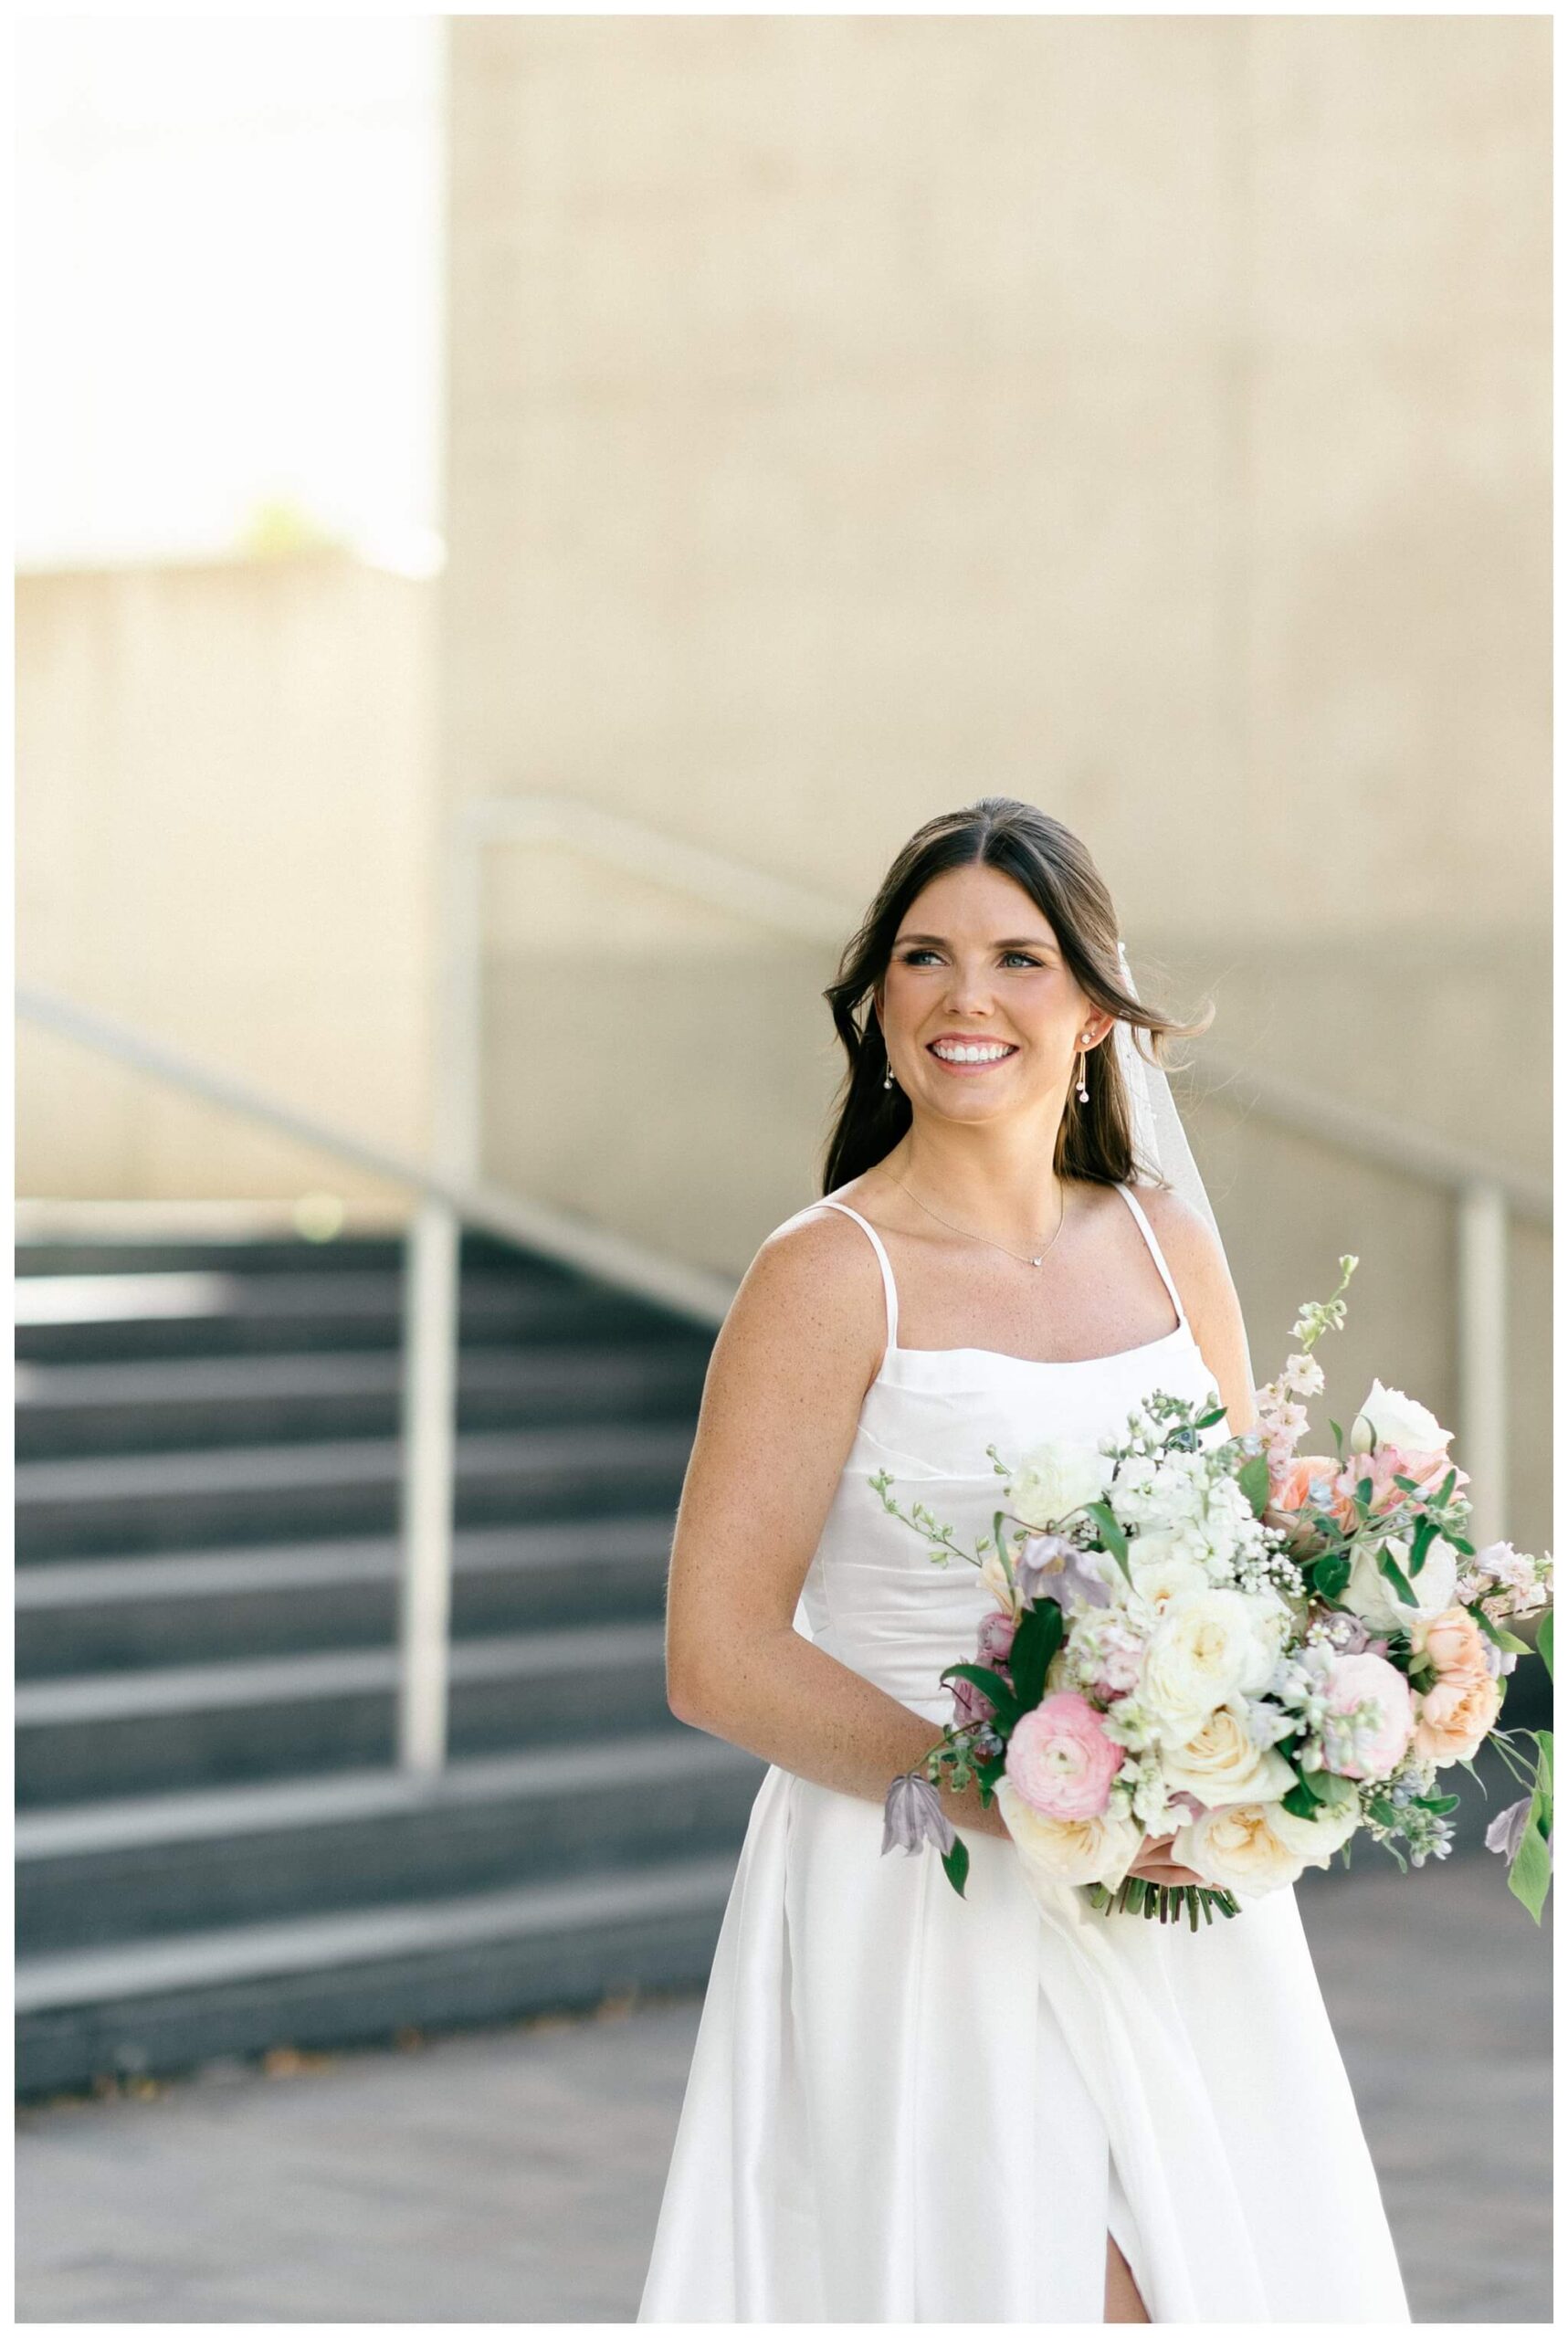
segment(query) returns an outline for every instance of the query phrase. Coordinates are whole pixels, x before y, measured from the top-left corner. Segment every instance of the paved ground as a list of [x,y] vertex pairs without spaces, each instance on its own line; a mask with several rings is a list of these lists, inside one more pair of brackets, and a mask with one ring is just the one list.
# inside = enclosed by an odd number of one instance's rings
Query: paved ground
[[[610,2011],[590,2019],[451,2038],[416,2048],[214,2072],[139,2099],[53,2105],[18,2114],[17,2319],[33,2322],[626,2322],[635,2311],[696,2026],[696,2006],[672,2002]],[[1302,1891],[1303,1911],[1384,2188],[1417,2321],[1549,2322],[1549,1945],[1506,1891],[1500,1863],[1482,1857],[1409,1878],[1373,1871]]]

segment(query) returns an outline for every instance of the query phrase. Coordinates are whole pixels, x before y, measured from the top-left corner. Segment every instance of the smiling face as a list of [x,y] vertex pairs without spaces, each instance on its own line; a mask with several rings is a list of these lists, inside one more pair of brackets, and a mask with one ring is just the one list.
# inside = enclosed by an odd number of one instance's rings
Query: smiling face
[[892,1070],[913,1108],[971,1120],[1041,1106],[1060,1110],[1084,1033],[1093,1046],[1112,1027],[1113,1018],[1091,1006],[1069,970],[1050,923],[1027,892],[1010,877],[983,863],[946,870],[922,889],[903,914],[876,1002]]

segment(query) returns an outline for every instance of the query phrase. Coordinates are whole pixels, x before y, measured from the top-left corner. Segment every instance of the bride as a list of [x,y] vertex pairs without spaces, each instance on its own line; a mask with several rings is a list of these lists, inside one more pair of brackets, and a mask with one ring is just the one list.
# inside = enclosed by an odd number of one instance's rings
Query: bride
[[[1075,1890],[1032,1894],[996,1808],[942,1789],[971,1859],[962,1900],[933,1856],[881,1855],[884,1792],[936,1742],[951,1708],[939,1672],[971,1653],[988,1596],[962,1560],[941,1568],[868,1483],[886,1470],[903,1511],[922,1501],[972,1550],[1005,1494],[985,1445],[1012,1459],[1049,1434],[1097,1442],[1157,1386],[1194,1396],[1217,1386],[1234,1435],[1255,1419],[1247,1341],[1234,1287],[1162,1072],[1131,1041],[1187,1031],[1137,998],[1105,886],[1079,839],[1029,804],[993,797],[925,824],[898,855],[826,994],[849,1063],[819,1200],[772,1232],[751,1262],[714,1346],[675,1535],[668,1591],[668,1696],[678,1716],[766,1760],[715,1954],[638,2318],[642,2322],[1409,2322],[1408,2309],[1369,2155],[1289,1886],[1200,1933],[1090,1912]],[[1180,1884],[1168,1838],[1148,1847],[1136,1872]]]

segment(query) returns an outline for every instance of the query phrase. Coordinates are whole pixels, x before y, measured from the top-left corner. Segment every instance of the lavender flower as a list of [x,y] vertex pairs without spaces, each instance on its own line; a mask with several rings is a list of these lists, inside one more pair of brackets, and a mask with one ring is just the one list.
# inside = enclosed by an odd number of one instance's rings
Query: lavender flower
[[1517,1857],[1522,1842],[1532,1797],[1526,1796],[1500,1812],[1486,1829],[1485,1843],[1488,1849],[1502,1854],[1510,1866]]
[[1048,1533],[1031,1536],[1020,1548],[1016,1567],[1016,1583],[1022,1598],[1030,1605],[1043,1596],[1066,1607],[1068,1599],[1076,1597],[1088,1606],[1103,1607],[1110,1604],[1110,1589],[1092,1561],[1068,1537]]
[[934,1842],[944,1856],[952,1849],[955,1838],[955,1830],[942,1808],[937,1789],[921,1771],[896,1775],[887,1792],[884,1812],[883,1854],[898,1847],[911,1854],[921,1849],[927,1840]]

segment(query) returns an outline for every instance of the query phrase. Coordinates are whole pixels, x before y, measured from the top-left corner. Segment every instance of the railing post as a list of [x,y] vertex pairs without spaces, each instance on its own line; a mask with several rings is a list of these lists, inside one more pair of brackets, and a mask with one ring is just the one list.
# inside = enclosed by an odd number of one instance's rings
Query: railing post
[[451,1207],[427,1197],[413,1211],[406,1237],[402,1419],[401,1589],[398,1756],[403,1768],[433,1776],[446,1763],[458,1295],[459,1226]]
[[1468,1537],[1479,1548],[1505,1536],[1507,1517],[1508,1416],[1508,1215],[1506,1196],[1497,1185],[1479,1181],[1463,1187],[1458,1195],[1457,1262],[1460,1451],[1471,1477],[1472,1516]]

